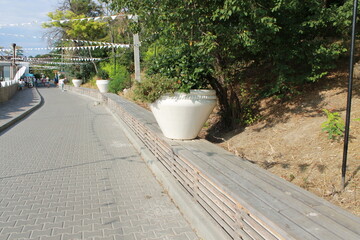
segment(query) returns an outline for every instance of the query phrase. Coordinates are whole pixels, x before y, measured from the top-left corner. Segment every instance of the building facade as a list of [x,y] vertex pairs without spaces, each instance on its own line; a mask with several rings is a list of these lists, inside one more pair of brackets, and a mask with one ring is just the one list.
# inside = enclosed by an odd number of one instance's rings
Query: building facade
[[[13,79],[10,79],[11,75],[10,73],[11,67],[11,61],[9,60],[0,60],[0,82],[3,81],[9,81]],[[29,62],[21,61],[23,60],[19,60],[15,62],[16,66],[16,70],[15,72],[16,74],[17,70],[23,66],[26,66],[26,69],[25,74],[29,73]]]

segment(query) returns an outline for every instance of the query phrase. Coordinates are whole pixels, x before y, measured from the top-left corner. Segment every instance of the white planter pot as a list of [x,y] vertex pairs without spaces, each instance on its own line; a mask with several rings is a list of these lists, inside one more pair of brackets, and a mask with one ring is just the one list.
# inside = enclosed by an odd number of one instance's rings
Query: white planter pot
[[81,83],[82,85],[82,80],[80,79],[72,79],[72,82],[75,87],[80,87]]
[[214,108],[217,101],[216,95],[214,90],[191,90],[189,94],[181,93],[176,93],[173,95],[166,95],[149,105],[165,137],[172,139],[183,139],[183,140],[196,138],[198,134]]
[[109,80],[96,80],[96,84],[98,88],[101,93],[107,93],[108,91]]

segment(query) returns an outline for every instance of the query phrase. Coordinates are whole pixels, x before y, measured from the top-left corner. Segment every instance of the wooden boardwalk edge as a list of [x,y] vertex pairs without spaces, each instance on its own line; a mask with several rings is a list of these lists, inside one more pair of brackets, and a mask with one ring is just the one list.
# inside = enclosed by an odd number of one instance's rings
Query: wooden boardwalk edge
[[356,240],[360,239],[360,218],[292,184],[243,159],[236,156],[205,140],[177,141],[166,139],[162,134],[151,112],[115,94],[100,94],[97,90],[82,88],[67,87],[68,90],[103,101],[113,111],[120,117],[182,186],[188,191],[190,196],[196,200],[232,239],[343,239]]

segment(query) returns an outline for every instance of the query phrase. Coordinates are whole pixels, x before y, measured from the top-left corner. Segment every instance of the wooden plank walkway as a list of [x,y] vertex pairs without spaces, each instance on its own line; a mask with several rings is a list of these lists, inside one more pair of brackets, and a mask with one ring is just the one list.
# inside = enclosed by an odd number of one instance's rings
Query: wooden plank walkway
[[[238,157],[213,144],[204,140],[178,141],[169,140],[163,136],[151,112],[144,109],[133,103],[113,94],[106,94],[97,98],[104,100],[109,108],[117,114],[136,134],[147,147],[199,205],[217,222],[230,239],[329,239],[334,240],[338,239],[355,240],[360,239],[360,218],[278,177],[246,160]],[[95,96],[95,93],[85,93],[89,90],[79,90],[71,89],[80,93]]]

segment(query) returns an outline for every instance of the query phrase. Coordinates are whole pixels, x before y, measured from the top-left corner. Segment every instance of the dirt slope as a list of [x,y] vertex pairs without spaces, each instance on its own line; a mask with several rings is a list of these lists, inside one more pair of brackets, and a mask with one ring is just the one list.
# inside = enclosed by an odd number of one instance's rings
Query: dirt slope
[[[326,109],[336,112],[340,112],[344,120],[345,115],[347,92],[347,73],[335,73],[328,80],[315,86],[304,94],[289,102],[283,103],[277,100],[267,99],[261,103],[261,110],[262,120],[239,133],[233,132],[227,133],[223,137],[226,141],[219,145],[240,156],[252,161],[273,173],[324,198],[333,203],[355,214],[360,216],[360,121],[351,121],[351,139],[348,154],[347,185],[345,191],[341,191],[341,168],[343,152],[343,140],[334,141],[327,138],[327,134],[321,131],[321,124],[327,119],[322,109]],[[351,119],[360,118],[360,79],[356,79],[353,94],[352,115]]]

